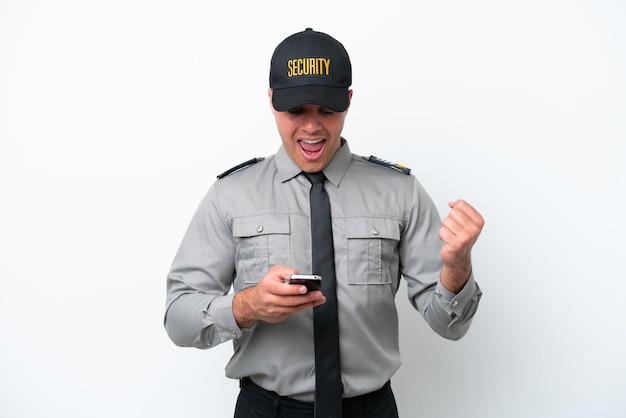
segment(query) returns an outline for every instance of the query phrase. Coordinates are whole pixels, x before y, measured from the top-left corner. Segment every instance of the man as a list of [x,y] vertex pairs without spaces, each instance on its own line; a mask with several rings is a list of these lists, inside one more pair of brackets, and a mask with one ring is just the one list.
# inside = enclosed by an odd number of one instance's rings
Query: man
[[[217,177],[194,216],[168,274],[165,328],[176,345],[207,348],[232,340],[235,351],[225,370],[228,377],[241,380],[241,387],[235,417],[311,416],[397,417],[397,409],[389,381],[400,365],[397,311],[394,299],[402,276],[407,282],[409,300],[437,334],[454,341],[466,334],[482,294],[473,277],[470,254],[484,223],[480,214],[463,199],[450,204],[451,211],[442,223],[431,198],[407,168],[377,159],[353,155],[341,133],[352,96],[350,59],[342,44],[328,35],[308,28],[283,40],[271,58],[269,98],[282,144],[274,156],[249,161]],[[323,273],[321,290],[308,290],[306,286],[287,283],[292,273]],[[326,238],[319,237],[318,199],[326,200],[331,212]],[[322,342],[331,343],[328,352],[320,355]],[[334,365],[321,372],[335,352]],[[316,186],[312,173],[324,173]],[[338,327],[339,337],[328,331]],[[327,394],[340,400],[326,400]],[[326,320],[317,317],[326,311]]]

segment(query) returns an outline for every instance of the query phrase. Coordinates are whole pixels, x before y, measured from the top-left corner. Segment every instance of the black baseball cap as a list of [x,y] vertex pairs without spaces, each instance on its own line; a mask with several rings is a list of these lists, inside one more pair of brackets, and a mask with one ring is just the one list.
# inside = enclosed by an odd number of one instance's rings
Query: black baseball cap
[[349,103],[348,90],[352,82],[352,73],[350,59],[343,45],[332,37],[324,33],[308,28],[303,31],[292,35],[283,40],[276,48],[271,59],[270,74],[270,87],[273,91],[272,98],[272,104],[277,111],[285,111],[304,104],[318,104],[331,110],[341,112],[346,110]]

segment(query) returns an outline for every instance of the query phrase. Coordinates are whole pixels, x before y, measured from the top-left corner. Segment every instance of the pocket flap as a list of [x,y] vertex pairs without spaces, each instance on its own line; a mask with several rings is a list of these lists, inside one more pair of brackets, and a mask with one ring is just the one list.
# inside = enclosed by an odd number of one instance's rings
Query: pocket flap
[[239,217],[233,218],[233,237],[250,237],[271,234],[289,234],[290,230],[289,219],[288,215],[278,214],[263,214],[244,217]]
[[400,226],[398,220],[387,218],[363,217],[359,218],[349,218],[347,221],[347,239],[390,239],[399,241],[400,237]]

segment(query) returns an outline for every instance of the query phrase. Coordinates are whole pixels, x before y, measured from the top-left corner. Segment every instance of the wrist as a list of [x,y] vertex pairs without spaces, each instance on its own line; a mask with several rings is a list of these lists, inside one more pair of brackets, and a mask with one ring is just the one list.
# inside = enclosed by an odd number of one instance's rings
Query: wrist
[[440,276],[440,280],[442,285],[449,291],[456,294],[460,292],[463,288],[469,279],[472,271],[470,263],[468,266],[456,267],[451,267],[444,265],[441,271]]
[[253,326],[257,321],[253,314],[253,311],[250,306],[248,299],[248,294],[252,288],[247,288],[236,293],[233,298],[232,305],[233,313],[235,320],[240,328],[248,328]]

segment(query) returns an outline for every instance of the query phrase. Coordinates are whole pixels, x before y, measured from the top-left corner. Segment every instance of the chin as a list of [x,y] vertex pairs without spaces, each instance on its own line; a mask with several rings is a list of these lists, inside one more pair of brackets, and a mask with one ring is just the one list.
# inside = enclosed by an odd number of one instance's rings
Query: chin
[[318,172],[323,170],[326,164],[325,164],[321,161],[317,161],[313,162],[309,161],[304,161],[300,166],[304,172]]

